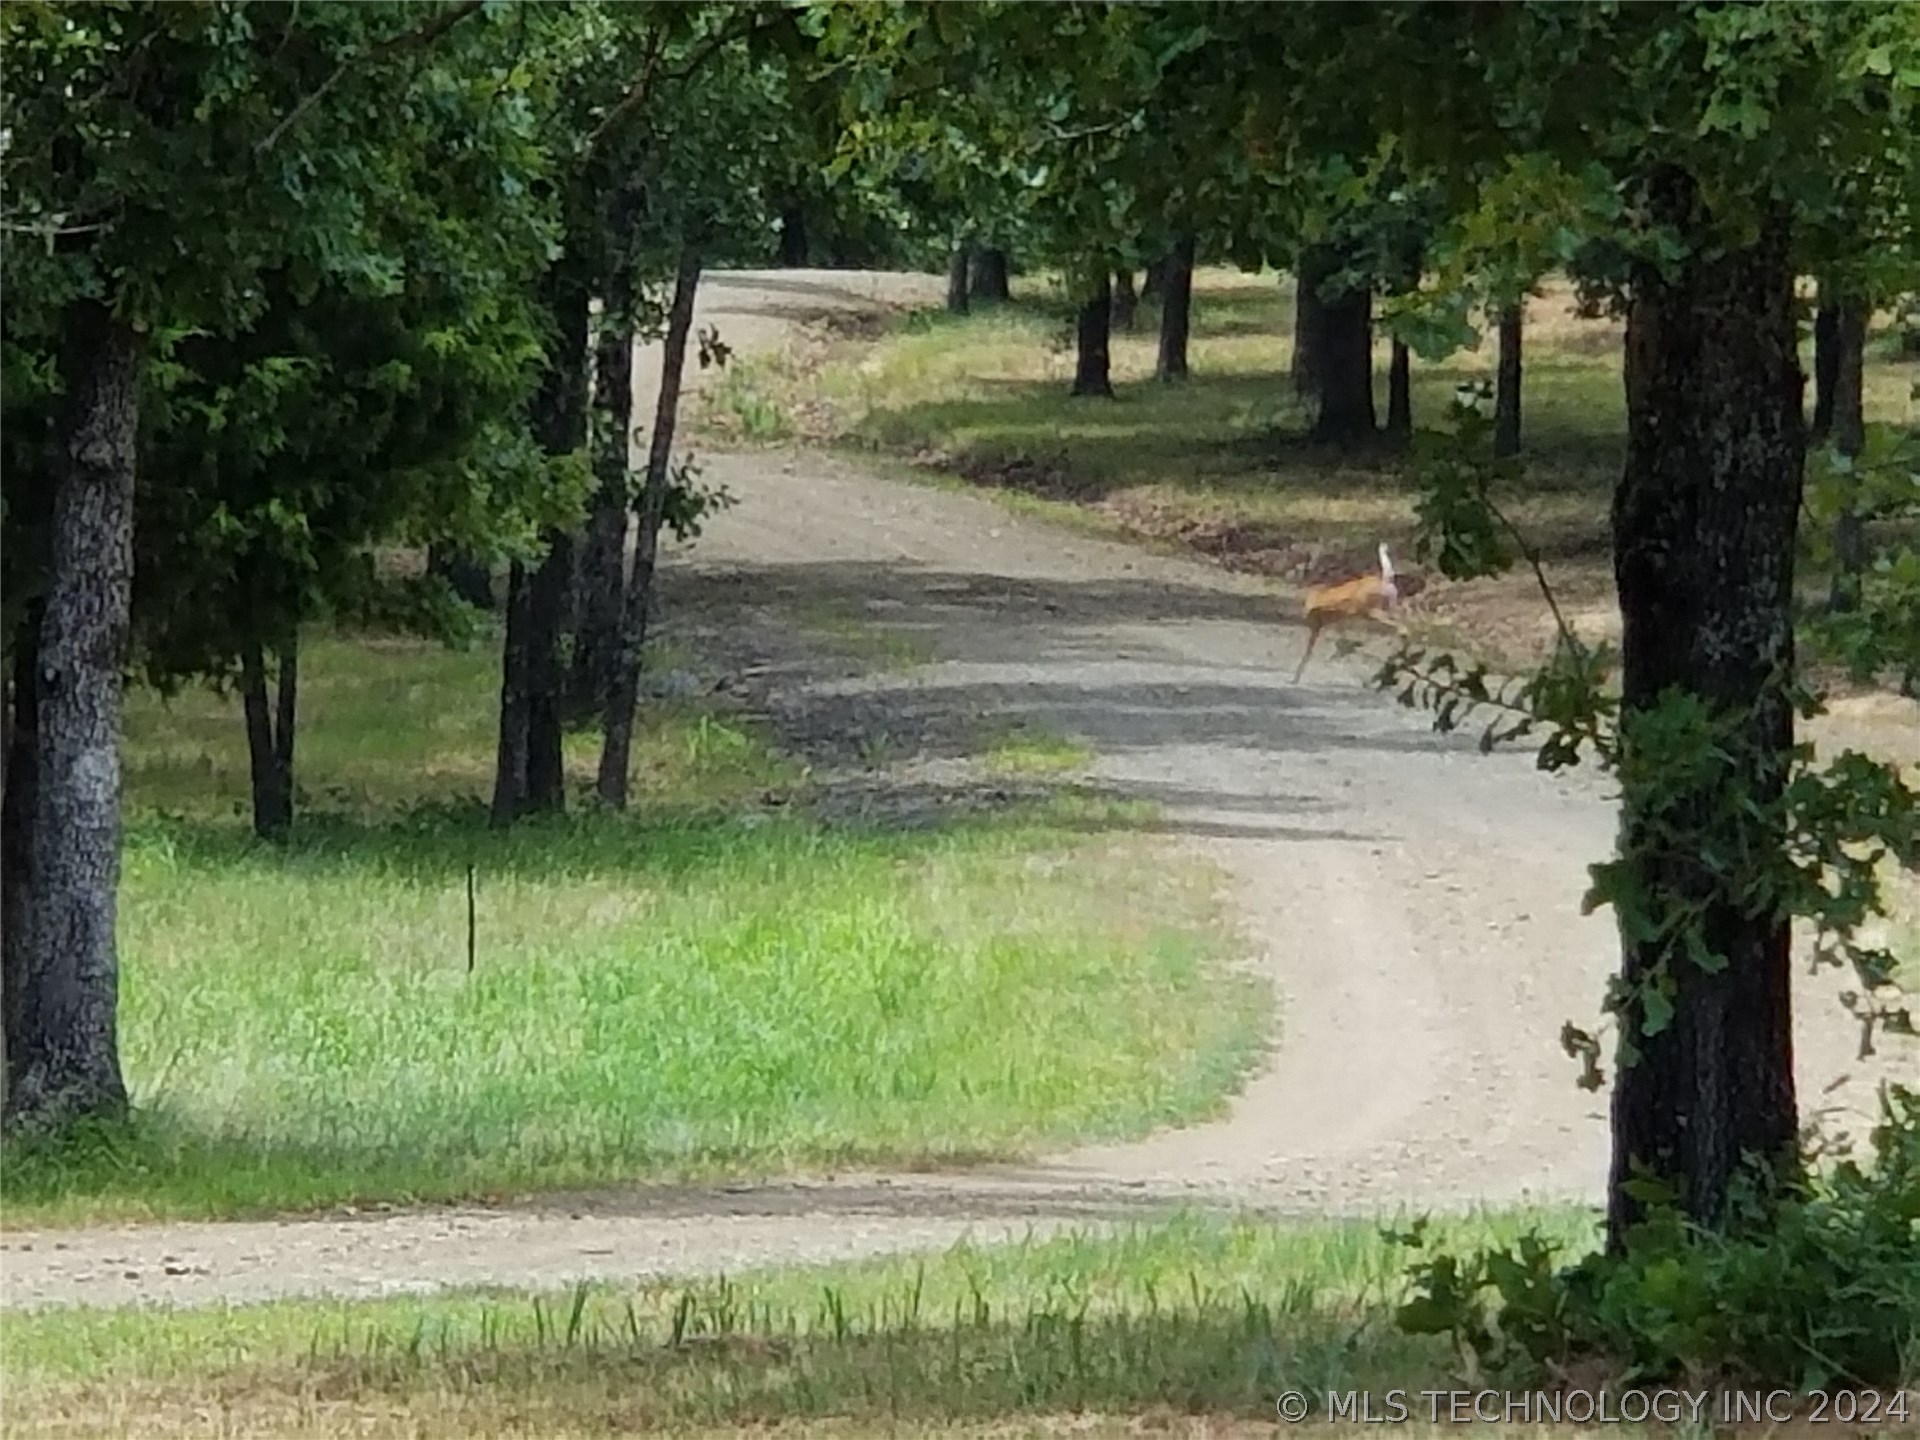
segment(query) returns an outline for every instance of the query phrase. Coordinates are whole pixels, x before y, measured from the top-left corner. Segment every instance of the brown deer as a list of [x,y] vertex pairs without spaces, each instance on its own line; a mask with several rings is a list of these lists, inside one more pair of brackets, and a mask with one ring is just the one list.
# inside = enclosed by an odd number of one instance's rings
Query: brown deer
[[1402,626],[1388,613],[1425,588],[1425,579],[1417,574],[1397,575],[1386,543],[1378,545],[1379,570],[1334,584],[1309,587],[1302,607],[1309,634],[1307,644],[1292,680],[1298,682],[1323,630],[1329,626],[1363,619],[1381,623],[1399,632]]

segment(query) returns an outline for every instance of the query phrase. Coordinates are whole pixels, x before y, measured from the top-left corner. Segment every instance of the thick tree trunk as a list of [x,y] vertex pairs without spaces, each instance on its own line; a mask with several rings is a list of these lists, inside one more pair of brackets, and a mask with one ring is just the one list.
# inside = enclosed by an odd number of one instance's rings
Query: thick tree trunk
[[1502,309],[1498,322],[1498,343],[1493,447],[1496,457],[1516,456],[1520,451],[1522,430],[1522,406],[1524,305],[1516,304]]
[[1320,287],[1338,267],[1337,256],[1324,247],[1317,247],[1302,254],[1296,281],[1296,311],[1290,376],[1295,394],[1304,400],[1316,397],[1320,394],[1326,311]]
[[445,581],[459,599],[477,608],[490,611],[495,605],[492,577],[486,566],[468,556],[439,545],[429,545],[427,565],[428,573]]
[[280,842],[290,833],[293,817],[293,734],[296,686],[292,645],[280,653],[276,703],[270,707],[263,650],[257,641],[249,641],[242,657],[242,697],[249,747],[254,832],[263,839]]
[[1404,443],[1411,439],[1413,427],[1411,407],[1410,370],[1410,353],[1407,345],[1396,337],[1391,343],[1387,432],[1395,441]]
[[1103,274],[1093,295],[1079,309],[1076,339],[1076,374],[1071,393],[1075,396],[1113,397],[1110,357],[1110,333],[1112,298],[1110,277]]
[[782,210],[779,223],[779,264],[788,268],[803,268],[808,263],[808,244],[804,212],[798,205],[791,204]]
[[[1835,355],[1828,384],[1830,430],[1826,433],[1836,451],[1850,458],[1857,458],[1864,448],[1864,349],[1870,309],[1865,302],[1849,299],[1838,305],[1833,348]],[[1852,472],[1845,477],[1845,497],[1834,530],[1834,570],[1830,584],[1829,605],[1833,611],[1846,612],[1857,608],[1862,575],[1868,559],[1864,523],[1859,510],[1858,475]]]
[[972,245],[962,241],[950,252],[946,306],[949,313],[959,315],[970,314],[970,293],[969,286]]
[[[1754,913],[1737,890],[1742,876],[1709,874],[1701,857],[1751,854],[1753,870],[1786,840],[1778,821],[1753,818],[1752,805],[1769,814],[1786,782],[1795,724],[1788,691],[1793,661],[1793,569],[1805,443],[1789,220],[1770,216],[1755,244],[1685,260],[1670,281],[1648,266],[1636,275],[1627,339],[1628,459],[1613,502],[1615,565],[1624,628],[1623,735],[1625,776],[1661,768],[1633,723],[1671,691],[1696,698],[1737,725],[1732,754],[1687,785],[1624,785],[1622,837],[1626,889],[1658,906],[1703,906],[1704,943],[1725,964],[1709,972],[1677,940],[1647,940],[1623,921],[1623,976],[1630,995],[1621,1014],[1622,1053],[1615,1080],[1609,1238],[1615,1250],[1646,1208],[1627,1188],[1641,1167],[1680,1192],[1685,1212],[1708,1225],[1723,1220],[1730,1182],[1747,1155],[1786,1171],[1792,1164],[1797,1125],[1790,1015],[1790,916],[1776,903]],[[1655,177],[1656,218],[1705,239],[1697,194],[1688,176],[1668,169]],[[1653,1035],[1637,987],[1658,981],[1670,998],[1672,1015]]]
[[671,458],[684,365],[701,268],[698,252],[688,245],[680,259],[664,345],[661,383],[642,496],[638,544],[633,575],[627,588],[615,675],[606,702],[597,789],[601,801],[616,809],[626,808],[632,734],[660,535],[672,479]]
[[1188,235],[1181,238],[1173,252],[1160,263],[1162,303],[1156,378],[1166,384],[1183,380],[1189,375],[1188,351],[1191,319],[1191,303],[1195,245],[1194,236]]
[[99,300],[68,306],[59,365],[65,392],[47,588],[37,641],[32,709],[32,802],[24,839],[24,873],[8,891],[4,992],[8,1121],[25,1126],[55,1125],[77,1116],[123,1114],[128,1100],[118,1057],[116,920],[121,826],[119,784],[122,683],[130,620],[133,520],[142,356],[140,338]]
[[1112,326],[1123,331],[1132,332],[1135,328],[1138,306],[1138,298],[1131,269],[1123,269],[1115,272],[1112,291]]
[[[573,548],[569,534],[554,529],[544,536],[548,551],[532,573],[516,561],[510,580],[503,662],[501,728],[492,811],[494,824],[504,825],[524,814],[565,809],[562,751],[565,677],[559,653],[572,587]],[[533,414],[535,437],[550,458],[573,454],[585,444],[587,347],[589,322],[588,293],[571,256],[557,263],[547,280],[555,331]]]
[[971,278],[972,298],[987,303],[1007,303],[1010,299],[1008,256],[1004,249],[982,246],[975,253]]
[[1317,442],[1348,446],[1371,441],[1378,431],[1373,393],[1371,291],[1350,291],[1323,303],[1317,347],[1319,407],[1309,438]]
[[594,455],[596,491],[579,547],[577,581],[578,616],[569,691],[572,716],[598,715],[603,709],[615,669],[625,585],[626,549],[631,511],[631,455],[633,424],[633,356],[635,333],[630,314],[631,288],[623,275],[610,284],[596,349]]

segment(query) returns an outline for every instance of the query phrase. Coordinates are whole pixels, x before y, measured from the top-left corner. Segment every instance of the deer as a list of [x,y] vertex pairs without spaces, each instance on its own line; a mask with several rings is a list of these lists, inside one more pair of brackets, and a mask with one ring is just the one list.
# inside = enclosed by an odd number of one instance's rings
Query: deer
[[1402,600],[1419,593],[1426,586],[1423,578],[1417,575],[1397,576],[1387,544],[1383,542],[1378,545],[1379,570],[1337,583],[1308,588],[1303,608],[1308,631],[1308,641],[1292,680],[1298,682],[1323,630],[1328,626],[1362,619],[1371,620],[1401,632],[1402,626],[1387,613],[1397,608]]

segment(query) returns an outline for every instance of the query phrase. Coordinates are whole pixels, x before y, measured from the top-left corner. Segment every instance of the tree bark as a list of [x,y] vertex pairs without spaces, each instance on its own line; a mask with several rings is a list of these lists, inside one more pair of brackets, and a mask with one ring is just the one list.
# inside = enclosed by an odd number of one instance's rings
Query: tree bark
[[[1849,298],[1838,304],[1833,347],[1835,353],[1828,382],[1829,429],[1827,435],[1836,451],[1850,459],[1857,459],[1865,447],[1864,396],[1864,351],[1870,308],[1864,301]],[[1850,472],[1843,478],[1843,502],[1834,524],[1834,569],[1830,584],[1829,609],[1846,613],[1858,607],[1862,575],[1868,561],[1864,522],[1859,509],[1859,474]]]
[[946,307],[949,313],[957,315],[970,314],[969,272],[972,249],[970,244],[961,241],[950,253]]
[[1314,398],[1320,393],[1326,310],[1320,287],[1337,268],[1337,257],[1325,247],[1315,247],[1302,254],[1296,279],[1296,308],[1293,351],[1290,374],[1295,394],[1304,400]]
[[[1805,442],[1789,218],[1771,214],[1750,247],[1712,250],[1691,178],[1669,167],[1653,177],[1657,218],[1702,242],[1670,279],[1648,265],[1637,272],[1626,340],[1629,456],[1613,501],[1614,560],[1624,628],[1622,853],[1628,888],[1660,905],[1701,904],[1705,943],[1727,963],[1713,973],[1694,962],[1676,940],[1646,939],[1623,922],[1623,974],[1630,994],[1620,1015],[1623,1051],[1615,1078],[1608,1242],[1616,1252],[1646,1207],[1626,1189],[1640,1167],[1679,1191],[1685,1212],[1707,1225],[1723,1220],[1731,1182],[1745,1156],[1790,1173],[1797,1129],[1790,1015],[1790,917],[1776,900],[1756,913],[1730,880],[1707,875],[1702,856],[1778,851],[1787,837],[1771,814],[1786,782],[1795,721],[1790,699],[1794,554]],[[1633,722],[1671,692],[1696,698],[1738,725],[1732,754],[1684,791],[1632,783],[1662,757],[1644,753]],[[1670,977],[1672,1016],[1658,1034],[1644,1034],[1645,1006],[1632,989],[1663,973]]]
[[[1166,293],[1166,286],[1170,268],[1177,263],[1173,252],[1148,262],[1144,270],[1140,298],[1143,303],[1161,300]],[[1187,265],[1190,271],[1192,263],[1190,258]]]
[[128,1099],[118,1057],[116,920],[121,827],[119,750],[124,666],[130,626],[133,522],[142,358],[141,338],[100,300],[70,303],[65,315],[59,364],[64,391],[47,589],[38,632],[31,699],[31,806],[20,851],[24,874],[9,876],[4,993],[8,1123],[41,1128],[82,1116],[123,1114]]
[[1522,422],[1523,343],[1524,305],[1516,304],[1502,309],[1498,322],[1498,343],[1493,448],[1496,457],[1510,457],[1518,454],[1521,446]]
[[1128,268],[1115,272],[1112,291],[1112,326],[1129,333],[1134,330],[1137,316],[1138,302],[1132,271]]
[[1317,442],[1348,446],[1364,443],[1376,437],[1377,425],[1373,393],[1371,291],[1349,291],[1323,303],[1317,347],[1319,407],[1309,438]]
[[615,670],[625,583],[626,549],[631,511],[631,456],[633,425],[633,355],[635,336],[631,315],[631,286],[625,274],[610,280],[596,350],[594,407],[599,419],[594,438],[595,495],[579,546],[577,582],[578,623],[575,633],[569,709],[573,716],[597,715],[603,710]]
[[1111,382],[1110,335],[1112,301],[1110,276],[1103,273],[1094,294],[1083,303],[1079,310],[1076,340],[1076,373],[1071,395],[1114,398]]
[[[562,751],[565,679],[559,653],[572,585],[572,542],[566,532],[552,529],[545,534],[546,554],[531,573],[518,561],[511,570],[503,664],[500,738],[491,819],[502,826],[527,813],[565,809]],[[555,331],[533,410],[533,430],[545,454],[556,459],[577,452],[585,443],[589,296],[576,261],[569,255],[550,270],[546,286]]]
[[427,563],[428,573],[445,581],[457,597],[467,604],[490,612],[495,606],[492,577],[485,565],[464,554],[441,545],[429,545]]
[[632,578],[627,586],[614,678],[607,695],[597,786],[598,797],[613,809],[624,809],[627,805],[632,732],[637,705],[642,658],[649,624],[652,588],[665,509],[672,483],[671,458],[685,359],[701,268],[698,252],[690,245],[682,249],[664,344],[661,384],[642,495],[638,544]]
[[509,570],[503,651],[499,735],[490,819],[494,826],[507,826],[525,812],[528,791],[529,717],[530,575],[522,562],[514,559]]
[[981,247],[975,253],[971,278],[971,290],[973,298],[986,303],[1007,303],[1010,299],[1009,271],[1007,254],[1003,248]]
[[1832,429],[1839,367],[1841,362],[1840,338],[1842,306],[1827,284],[1823,283],[1820,302],[1816,311],[1814,325],[1814,409],[1809,439],[1816,443],[1825,441]]
[[[10,1052],[10,1038],[16,1027],[14,1013],[15,977],[24,973],[32,953],[30,941],[33,812],[37,802],[39,636],[45,604],[37,598],[27,605],[13,637],[8,703],[4,795],[0,797],[0,1016],[0,1059]],[[0,1109],[4,1109],[7,1071],[0,1069]]]
[[277,695],[270,709],[263,649],[257,641],[249,641],[242,655],[242,697],[248,738],[254,831],[262,840],[283,841],[290,832],[293,819],[293,759],[297,685],[295,645],[291,639],[278,653]]
[[1184,235],[1175,248],[1160,264],[1162,303],[1156,378],[1166,384],[1183,380],[1189,376],[1188,348],[1190,331],[1192,283],[1196,242],[1192,235]]
[[1411,407],[1410,372],[1410,353],[1406,344],[1396,337],[1391,343],[1387,432],[1395,441],[1405,443],[1411,439],[1413,427]]

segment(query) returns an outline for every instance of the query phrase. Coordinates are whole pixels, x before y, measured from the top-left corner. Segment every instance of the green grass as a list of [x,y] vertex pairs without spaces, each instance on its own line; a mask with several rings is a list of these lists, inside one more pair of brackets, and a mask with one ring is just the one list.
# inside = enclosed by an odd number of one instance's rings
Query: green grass
[[1026,777],[1068,774],[1083,768],[1094,758],[1092,751],[1081,742],[1049,733],[1032,726],[1022,726],[1006,732],[995,739],[986,748],[981,760],[989,771],[1005,775]]
[[[1289,1227],[1188,1217],[1118,1231],[814,1269],[770,1271],[690,1286],[591,1286],[545,1296],[491,1291],[364,1302],[302,1301],[167,1313],[72,1308],[10,1315],[1,1369],[14,1417],[34,1416],[38,1433],[201,1434],[212,1416],[247,1434],[608,1434],[658,1428],[690,1432],[831,1419],[854,1433],[1011,1424],[1037,1426],[1132,1413],[1164,1427],[1184,1413],[1269,1426],[1281,1391],[1447,1388],[1457,1366],[1443,1343],[1399,1333],[1390,1322],[1405,1257],[1372,1224],[1323,1222]],[[1596,1239],[1591,1215],[1548,1210],[1435,1221],[1434,1236],[1462,1248],[1535,1231],[1579,1254]],[[103,1429],[59,1431],[60,1417],[85,1417]]]
[[[252,841],[241,815],[245,745],[232,703],[194,692],[165,707],[146,694],[131,702],[126,750],[131,812],[121,897],[123,1054],[140,1115],[132,1130],[8,1150],[0,1187],[8,1227],[158,1216],[215,1216],[826,1165],[1009,1156],[1073,1138],[1127,1136],[1211,1112],[1263,1048],[1265,994],[1232,973],[1204,875],[1146,858],[1137,840],[1046,809],[911,835],[818,825],[762,796],[800,783],[796,769],[722,714],[650,705],[631,818],[589,813],[494,833],[477,798],[492,750],[494,659],[409,644],[332,639],[306,647],[299,766],[316,794],[284,851]],[[477,872],[477,965],[466,970],[466,875]]]

